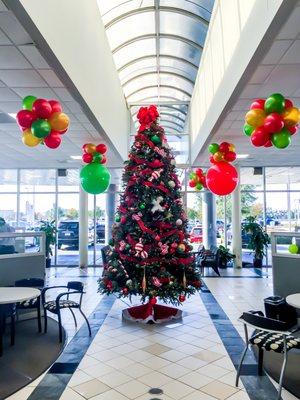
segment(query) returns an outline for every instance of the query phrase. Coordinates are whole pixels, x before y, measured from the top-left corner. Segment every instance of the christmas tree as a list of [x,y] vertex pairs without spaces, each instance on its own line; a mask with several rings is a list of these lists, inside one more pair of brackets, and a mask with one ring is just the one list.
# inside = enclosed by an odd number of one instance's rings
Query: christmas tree
[[115,293],[122,297],[130,297],[134,295],[140,295],[144,303],[149,297],[149,304],[154,305],[158,296],[163,302],[178,305],[184,301],[186,297],[194,293],[201,285],[198,272],[195,267],[194,258],[190,252],[192,248],[188,242],[188,235],[186,231],[187,220],[180,191],[181,185],[175,171],[175,160],[167,142],[164,130],[158,123],[159,114],[155,106],[141,107],[137,115],[140,125],[129,155],[129,160],[125,162],[125,167],[123,175],[124,189],[117,212],[111,240],[112,249],[108,258],[108,264],[100,283],[100,293]]

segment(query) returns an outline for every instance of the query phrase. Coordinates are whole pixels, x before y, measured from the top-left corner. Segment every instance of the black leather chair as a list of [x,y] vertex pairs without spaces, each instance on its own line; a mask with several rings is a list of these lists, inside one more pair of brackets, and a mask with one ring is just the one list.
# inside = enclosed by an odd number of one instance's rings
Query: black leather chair
[[[33,299],[27,300],[17,304],[17,310],[35,309],[37,311],[38,331],[42,333],[41,320],[41,296],[37,296],[39,297]],[[15,281],[15,286],[18,287],[32,287],[37,288],[41,290],[44,288],[44,280],[39,278],[30,278],[26,279],[22,279],[17,281]]]
[[[250,311],[243,313],[239,320],[244,325],[246,346],[243,352],[239,366],[237,370],[236,381],[236,386],[238,386],[239,378],[241,372],[242,364],[248,349],[249,344],[258,347],[258,372],[260,376],[262,373],[264,351],[274,351],[283,354],[284,358],[281,370],[279,382],[278,395],[277,400],[281,400],[281,395],[284,375],[287,362],[288,352],[293,349],[300,349],[300,338],[293,337],[291,333],[297,331],[288,323],[265,317],[261,311]],[[251,337],[249,338],[247,326],[249,326],[255,329]]]
[[3,334],[5,333],[6,325],[6,319],[10,317],[10,343],[12,347],[15,343],[15,326],[16,308],[16,304],[12,303],[13,304],[4,304],[0,305],[0,356],[2,356],[3,352]]
[[[84,293],[83,288],[84,286],[82,282],[76,281],[71,281],[65,286],[57,286],[47,287],[42,290],[42,303],[44,311],[44,328],[45,334],[47,331],[47,311],[52,312],[58,316],[59,332],[59,341],[62,342],[62,330],[61,309],[69,309],[74,319],[75,327],[77,327],[77,323],[75,315],[72,309],[78,309],[87,323],[90,337],[91,335],[91,331],[89,323],[87,318],[83,312],[81,308],[82,301],[82,297]],[[68,290],[57,295],[56,300],[46,301],[45,296],[47,291],[51,289],[61,289],[63,288]],[[73,301],[75,300],[70,300],[70,296],[74,296],[75,295],[79,295],[79,302]],[[64,296],[67,299],[63,299]]]

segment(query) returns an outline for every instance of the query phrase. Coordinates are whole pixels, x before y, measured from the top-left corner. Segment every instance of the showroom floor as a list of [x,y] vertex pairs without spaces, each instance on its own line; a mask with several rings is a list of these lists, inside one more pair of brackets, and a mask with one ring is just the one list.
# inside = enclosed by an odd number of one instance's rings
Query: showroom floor
[[[256,362],[251,353],[246,360],[244,374],[238,390],[234,385],[235,367],[244,344],[242,338],[242,328],[237,320],[242,311],[253,309],[263,309],[263,299],[272,293],[272,279],[264,276],[265,272],[250,269],[236,270],[230,269],[222,271],[223,278],[209,277],[204,279],[205,284],[200,294],[192,297],[183,305],[184,316],[182,321],[165,325],[142,325],[123,322],[121,318],[121,310],[128,306],[113,297],[100,297],[97,293],[97,279],[102,270],[90,269],[86,272],[78,272],[77,268],[59,268],[48,271],[48,284],[61,284],[71,280],[80,280],[85,282],[86,293],[83,308],[90,317],[93,333],[91,340],[84,324],[76,334],[71,319],[66,315],[63,323],[69,334],[68,344],[60,357],[50,370],[36,381],[9,398],[9,400],[34,400],[47,399],[78,400],[88,399],[97,400],[178,400],[212,400],[219,399],[242,400],[246,399],[260,400],[276,398],[275,388],[266,375],[260,378],[256,377]],[[297,399],[285,391],[282,396],[284,400]]]

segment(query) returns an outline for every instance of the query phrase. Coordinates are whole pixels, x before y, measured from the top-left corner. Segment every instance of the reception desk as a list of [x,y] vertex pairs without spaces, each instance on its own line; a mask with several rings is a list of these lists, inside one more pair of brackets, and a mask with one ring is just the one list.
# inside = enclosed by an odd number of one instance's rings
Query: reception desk
[[[273,232],[271,235],[272,257],[273,277],[273,287],[274,295],[285,297],[291,294],[300,293],[300,233],[290,232]],[[297,244],[299,249],[298,254],[291,254],[288,249],[290,244]]]
[[0,286],[13,286],[16,280],[28,278],[44,278],[45,272],[45,236],[44,232],[26,232],[14,233],[11,232],[7,233],[0,233]]

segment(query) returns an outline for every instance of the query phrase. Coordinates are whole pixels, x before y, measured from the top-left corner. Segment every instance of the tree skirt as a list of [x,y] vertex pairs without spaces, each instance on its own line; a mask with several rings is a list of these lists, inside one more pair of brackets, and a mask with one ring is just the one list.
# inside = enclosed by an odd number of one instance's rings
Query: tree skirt
[[134,322],[149,323],[161,323],[169,321],[173,319],[182,319],[182,311],[176,308],[155,304],[156,305],[147,304],[131,307],[122,311],[123,318],[130,321]]

